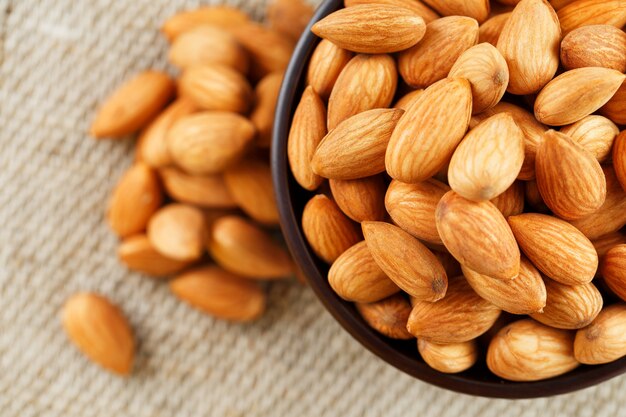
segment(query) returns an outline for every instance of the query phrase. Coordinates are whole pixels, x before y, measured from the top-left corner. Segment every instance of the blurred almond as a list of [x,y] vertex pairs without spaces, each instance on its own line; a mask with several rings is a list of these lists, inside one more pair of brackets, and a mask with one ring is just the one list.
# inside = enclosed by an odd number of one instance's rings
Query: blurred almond
[[569,4],[579,0],[549,0],[549,2],[556,11],[557,11],[562,8]]
[[614,140],[619,133],[619,129],[612,121],[602,116],[592,115],[584,118],[574,124],[565,126],[560,129],[561,132],[567,135],[593,155],[600,163],[605,162],[610,156]]
[[500,211],[505,218],[508,218],[509,216],[521,214],[524,210],[525,194],[525,188],[524,183],[520,181],[516,181],[505,191],[490,201],[500,210]]
[[424,90],[418,89],[420,90],[414,90],[404,95],[399,99],[396,102],[393,107],[397,109],[401,109],[406,111],[416,100],[423,91]]
[[493,45],[493,46],[497,46],[498,41],[501,33],[506,23],[510,17],[512,13],[508,12],[492,16],[479,26],[479,43],[487,42]]
[[308,68],[307,79],[307,84],[311,86],[322,98],[328,99],[335,84],[341,72],[346,65],[353,57],[353,53],[341,48],[328,40],[322,39],[315,49],[310,59]]
[[383,220],[386,215],[385,204],[385,198],[386,186],[384,177],[381,175],[374,176],[351,180],[337,180],[331,179],[329,183],[334,200],[343,212],[355,222]]
[[626,82],[623,82],[619,89],[615,93],[605,105],[600,109],[599,113],[605,116],[611,120],[615,123],[619,125],[626,125]]
[[415,338],[406,330],[407,320],[411,311],[411,307],[408,301],[400,294],[396,294],[382,300],[371,303],[356,303],[355,305],[357,310],[368,325],[380,333],[390,338],[395,339],[407,340]]
[[204,252],[204,247],[206,239],[206,225],[202,211],[194,207],[182,204],[171,204],[162,208],[154,214],[150,220],[147,234],[151,244],[161,254],[172,259],[180,261],[194,261],[200,259]]
[[312,6],[303,0],[272,0],[267,7],[266,12],[266,18],[269,24],[270,28],[296,41],[300,38],[312,17],[314,10]]
[[578,28],[566,35],[561,42],[561,62],[566,70],[584,67],[603,67],[616,70],[622,73],[626,71],[626,33],[622,30],[610,25],[592,25]]
[[179,202],[206,208],[233,208],[238,206],[228,189],[221,174],[205,175],[191,175],[174,167],[169,167],[160,169],[159,174],[166,192],[170,197]]
[[460,16],[468,16],[475,19],[480,22],[486,20],[490,11],[490,7],[489,0],[422,0],[440,14],[443,16],[459,15]]
[[575,338],[574,345],[574,354],[576,358],[580,363],[592,365],[608,363],[626,356],[626,306],[623,302],[604,308],[590,325],[578,331]]
[[618,28],[622,28],[626,23],[626,4],[621,0],[577,0],[563,7],[558,10],[558,16],[563,34],[565,35],[577,28],[584,26],[602,24],[612,25]]
[[620,244],[610,249],[606,254],[603,259],[600,270],[605,283],[615,294],[623,300],[626,300],[626,244]]
[[180,271],[189,265],[189,262],[175,260],[167,257],[158,252],[153,246],[146,235],[141,234],[129,237],[123,240],[118,249],[118,257],[123,264],[131,270],[136,271],[154,277],[166,277]]
[[614,141],[613,150],[612,157],[613,155],[613,164],[616,176],[624,191],[626,191],[626,133],[622,132]]
[[428,365],[434,369],[444,373],[457,373],[462,372],[472,367],[478,359],[479,355],[479,351],[476,343],[474,340],[458,343],[442,344],[436,343],[420,338],[418,341],[418,350],[421,356]]
[[272,134],[274,122],[275,111],[279,93],[283,79],[283,72],[275,72],[267,75],[258,83],[255,89],[255,102],[254,107],[250,116],[250,120],[254,125],[257,131],[257,146],[264,148],[269,148],[272,140]]
[[240,10],[229,6],[213,6],[209,7],[203,7],[191,10],[180,12],[169,18],[164,24],[161,29],[165,36],[171,41],[181,34],[199,26],[206,25],[214,25],[220,27],[227,28],[240,25],[249,21],[248,16]]

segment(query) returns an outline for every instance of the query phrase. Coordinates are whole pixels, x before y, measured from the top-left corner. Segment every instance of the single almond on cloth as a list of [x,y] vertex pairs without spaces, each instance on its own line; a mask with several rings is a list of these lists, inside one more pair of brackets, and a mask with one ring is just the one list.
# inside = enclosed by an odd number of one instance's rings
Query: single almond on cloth
[[259,81],[255,89],[255,102],[254,107],[250,116],[250,120],[254,125],[257,131],[257,138],[256,142],[257,146],[264,148],[269,148],[271,143],[275,112],[277,102],[279,93],[283,79],[284,72],[280,71],[269,74]]
[[502,280],[494,279],[488,276],[477,273],[466,267],[462,267],[463,274],[472,288],[479,296],[505,311],[514,314],[529,314],[542,311],[546,304],[546,287],[540,273],[537,270],[527,258],[523,257],[521,259],[519,275],[513,279],[509,280]]
[[215,111],[211,112],[203,112],[183,117],[176,122],[167,133],[166,140],[170,154],[174,163],[187,172],[198,175],[219,173],[239,160],[247,150],[255,135],[255,129],[251,122],[239,114],[227,112]]
[[545,214],[550,212],[550,210],[545,204],[538,189],[537,184],[535,180],[524,181],[524,190],[526,202],[534,212],[543,213]]
[[561,43],[561,62],[566,70],[584,67],[603,67],[616,70],[622,73],[626,71],[626,33],[622,30],[610,25],[591,25],[575,29],[564,37]]
[[323,178],[313,172],[311,165],[311,160],[319,144],[327,134],[326,113],[326,108],[323,102],[312,87],[308,86],[303,93],[301,100],[296,109],[293,117],[287,144],[287,154],[289,163],[292,173],[298,184],[307,190],[312,191],[321,185]]
[[585,328],[579,330],[576,334],[574,345],[574,354],[577,360],[581,363],[591,365],[602,364],[611,362],[626,356],[626,305],[623,303],[618,303],[604,308],[590,325]]
[[461,54],[478,42],[478,25],[475,19],[462,16],[449,16],[434,21],[428,24],[426,32],[422,40],[413,47],[400,53],[398,60],[398,70],[406,83],[415,88],[425,88],[446,77]]
[[307,75],[307,84],[313,88],[322,98],[328,99],[335,84],[342,70],[354,55],[352,52],[343,49],[326,39],[322,39],[315,49],[310,58]]
[[525,189],[523,181],[516,181],[506,190],[501,194],[490,201],[500,210],[500,211],[505,218],[508,218],[509,216],[521,214],[524,210],[525,196]]
[[361,235],[357,227],[340,209],[336,203],[323,194],[319,194],[310,199],[304,209],[302,216],[302,230],[309,244],[316,255],[327,263],[331,264],[343,253],[362,239]]
[[393,180],[389,186],[385,198],[385,205],[388,213],[395,224],[413,236],[427,243],[438,245],[443,245],[442,241],[437,230],[435,214],[437,205],[445,193],[449,191],[450,187],[443,183],[434,179],[430,179],[423,182],[408,184]]
[[[459,78],[447,78],[427,88],[401,117],[390,139],[385,156],[385,164],[388,174],[393,178],[406,183],[413,183],[423,181],[433,176],[447,163],[466,132],[471,116],[472,100],[471,87],[467,80]],[[446,123],[439,122],[446,119]]]
[[383,175],[376,175],[374,176],[351,180],[341,180],[331,179],[329,183],[332,194],[335,201],[342,211],[355,222],[383,220],[387,213],[385,207],[385,195],[387,186]]
[[113,137],[121,137],[135,132],[147,125],[161,110],[172,97],[175,91],[174,81],[166,74],[158,71],[144,71],[127,81],[111,94],[101,105],[91,126],[89,133],[96,138]]
[[383,271],[375,261],[370,252],[365,241],[361,241],[347,250],[335,260],[328,273],[328,280],[330,285],[339,296],[346,300],[361,303],[369,303],[379,301],[400,291],[400,289]]
[[169,284],[171,292],[180,299],[194,307],[210,315],[223,319],[241,322],[251,321],[257,319],[264,313],[266,305],[266,298],[265,294],[257,282],[246,279],[215,266],[204,266],[186,272],[174,278]]
[[199,26],[208,25],[213,25],[224,28],[228,28],[246,23],[250,20],[247,15],[239,9],[227,6],[212,6],[208,7],[201,7],[196,9],[179,12],[168,19],[163,25],[161,30],[166,37],[171,41],[181,34]]
[[352,116],[368,110],[388,107],[391,103],[395,94],[398,76],[394,59],[388,55],[369,55],[359,54],[352,58],[345,66],[336,81],[329,98],[328,105],[328,131],[332,130],[345,120]]
[[536,157],[536,172],[538,188],[545,203],[557,216],[567,220],[580,219],[597,211],[605,202],[607,191],[605,176],[599,163],[594,156],[565,134],[551,130],[545,133],[543,142],[539,148]]
[[426,23],[428,23],[439,18],[439,15],[421,1],[417,0],[345,0],[344,3],[345,7],[349,7],[366,4],[382,4],[407,9],[422,17]]
[[544,325],[530,319],[523,319],[510,324],[499,331],[490,343],[487,353],[487,367],[496,375],[509,381],[536,381],[561,375],[578,367],[579,363],[574,357],[573,349],[574,335],[571,331],[556,329]]
[[123,264],[131,270],[139,272],[156,278],[166,277],[178,272],[187,267],[190,263],[169,258],[163,255],[156,250],[146,235],[142,234],[129,237],[123,240],[118,249],[118,257]]
[[475,201],[491,200],[506,191],[514,182],[518,176],[524,160],[524,134],[509,113],[501,113],[488,118],[469,132],[454,151],[448,170],[448,180],[452,189],[465,198]]
[[626,191],[626,133],[622,132],[614,141],[612,157],[613,157],[613,164],[616,176],[624,191]]
[[605,105],[600,109],[599,113],[603,115],[611,120],[615,123],[619,125],[626,125],[626,82],[623,82],[619,89],[617,91]]
[[442,299],[446,294],[448,280],[444,268],[436,256],[425,246],[412,236],[398,227],[389,223],[368,221],[362,223],[364,237],[372,256],[378,265],[395,284],[411,296],[417,299],[432,302]]
[[460,16],[468,16],[475,19],[479,22],[482,22],[486,20],[490,11],[490,5],[488,0],[422,0],[440,14],[443,16],[459,15]]
[[382,300],[371,303],[355,303],[356,308],[367,324],[378,332],[392,339],[408,340],[414,338],[406,329],[407,320],[411,311],[411,304],[400,294],[396,294]]
[[197,111],[197,106],[189,100],[183,98],[179,98],[171,104],[151,123],[144,130],[139,137],[136,145],[137,159],[145,163],[154,168],[160,168],[172,164],[172,161],[166,141],[168,131],[175,122],[181,118]]
[[312,157],[311,162],[312,171],[323,177],[344,180],[363,178],[385,172],[385,154],[391,137],[404,111],[399,109],[373,109],[358,114],[343,121],[333,130],[329,132],[319,144]]
[[525,254],[541,272],[556,281],[566,285],[581,285],[591,282],[596,272],[598,265],[598,257],[592,243],[583,234],[570,224],[555,217],[533,213],[528,213],[509,217],[508,221],[518,243]]
[[110,227],[118,236],[123,238],[144,231],[151,217],[162,204],[163,197],[157,174],[144,163],[136,163],[125,172],[113,192],[108,205],[107,218]]
[[226,30],[217,26],[204,25],[192,29],[182,34],[175,39],[169,49],[168,58],[171,63],[180,68],[185,69],[194,66],[206,64],[220,64],[230,67],[243,74],[247,73],[249,65],[249,59],[247,53],[241,46],[233,35]]
[[312,17],[314,10],[313,6],[304,0],[274,0],[268,4],[266,11],[266,18],[270,28],[296,41],[300,38],[301,34],[303,33]]
[[497,279],[508,280],[518,276],[520,269],[520,252],[510,227],[501,213],[495,205],[488,201],[476,202],[463,198],[454,191],[450,191],[443,196],[436,209],[436,223],[439,234],[448,251],[463,265],[476,272]]
[[475,293],[463,276],[450,279],[448,290],[444,298],[434,303],[427,301],[414,301],[413,307],[407,323],[407,330],[419,339],[425,339],[437,343],[460,343],[474,339],[487,331],[495,322],[500,314],[501,310]]
[[229,111],[237,113],[244,113],[248,111],[252,98],[252,90],[246,78],[235,70],[227,66],[219,64],[204,64],[190,67],[184,70],[179,80],[179,94],[195,103],[200,108],[206,110]]
[[283,247],[273,240],[271,236],[265,231],[251,222],[239,216],[229,215],[220,218],[213,222],[207,245],[211,256],[220,266],[229,271],[247,278],[260,279],[281,279],[290,277],[293,273],[293,264],[289,255]]
[[80,293],[72,296],[65,302],[62,313],[62,323],[68,337],[78,348],[84,354],[94,362],[106,369],[117,374],[126,376],[131,372],[133,364],[135,347],[132,331],[127,320],[119,309],[105,298],[99,295],[91,293]]
[[626,300],[626,244],[620,244],[610,249],[604,257],[601,266],[600,271],[605,283],[613,292],[623,300]]
[[534,107],[535,115],[538,121],[548,125],[561,126],[576,122],[598,110],[611,99],[626,78],[624,74],[612,69],[597,67],[586,67],[567,71],[555,78],[546,85],[537,96]]
[[619,132],[619,128],[610,120],[605,117],[596,115],[590,115],[573,124],[562,127],[560,132],[565,134],[578,143],[589,152],[601,163],[606,161],[610,156],[614,141]]
[[491,17],[479,26],[479,43],[487,42],[493,45],[493,46],[497,46],[498,41],[501,33],[506,23],[510,17],[512,13],[511,11],[506,13],[498,14]]
[[475,340],[465,342],[445,344],[436,343],[420,338],[417,343],[419,353],[426,363],[432,368],[441,372],[450,374],[462,372],[470,368],[477,362],[479,355],[478,347]]
[[153,215],[148,224],[147,233],[150,242],[157,251],[165,256],[178,261],[194,261],[200,259],[203,254],[206,240],[207,229],[203,214],[201,210],[192,206],[181,204],[171,204],[162,208]]
[[406,94],[397,100],[393,107],[397,109],[401,109],[406,111],[416,100],[419,95],[424,91],[418,88],[418,90],[414,90]]
[[166,192],[170,197],[179,202],[194,205],[205,208],[233,208],[237,207],[237,203],[231,194],[221,174],[203,175],[191,175],[175,167],[167,167],[159,170],[159,174]]
[[606,24],[621,28],[626,24],[626,4],[621,0],[577,0],[563,7],[558,10],[558,16],[563,34],[565,35],[577,28],[590,25]]

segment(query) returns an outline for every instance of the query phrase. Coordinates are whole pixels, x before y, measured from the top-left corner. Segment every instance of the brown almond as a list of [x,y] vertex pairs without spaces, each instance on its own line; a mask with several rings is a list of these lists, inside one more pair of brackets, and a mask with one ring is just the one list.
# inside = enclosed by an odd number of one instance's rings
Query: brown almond
[[619,128],[610,120],[602,116],[594,115],[590,115],[573,124],[562,127],[560,131],[568,136],[578,143],[595,157],[601,163],[606,161],[610,156],[614,140],[619,133]]
[[350,7],[365,4],[381,4],[403,8],[409,10],[423,18],[426,23],[428,23],[439,18],[439,15],[427,6],[422,1],[416,0],[344,0],[345,7]]
[[612,157],[613,155],[613,164],[616,176],[624,191],[626,191],[626,133],[622,132],[614,141],[613,150]]
[[166,192],[171,198],[179,202],[194,205],[205,208],[234,208],[238,205],[229,191],[221,174],[205,175],[191,175],[174,167],[169,167],[160,169],[159,174]]
[[386,215],[385,204],[385,198],[386,186],[384,177],[381,175],[374,176],[351,180],[340,180],[330,179],[329,184],[334,200],[343,212],[354,221],[359,222],[370,220],[371,221],[383,220]]
[[190,262],[181,261],[168,258],[157,251],[150,242],[146,235],[141,234],[129,237],[123,240],[118,249],[118,257],[123,264],[131,270],[136,271],[154,277],[166,277],[178,272],[188,266]]
[[269,24],[270,28],[296,41],[300,38],[312,17],[314,8],[304,0],[274,0],[267,6],[266,13],[266,18]]
[[275,72],[269,74],[259,81],[255,89],[255,103],[250,118],[257,131],[257,146],[264,148],[269,148],[272,140],[272,134],[274,122],[275,111],[278,98],[283,79],[283,72]]
[[542,198],[535,180],[531,180],[529,181],[524,182],[525,189],[524,187],[525,198],[528,205],[532,208],[534,212],[543,213],[548,213],[550,210],[545,204]]
[[584,26],[602,24],[612,25],[618,28],[622,28],[626,23],[626,4],[620,0],[577,0],[563,7],[558,10],[558,16],[563,34],[565,35],[577,28]]
[[477,362],[479,355],[478,347],[475,340],[458,343],[442,344],[436,343],[420,338],[418,341],[418,350],[421,356],[428,365],[434,369],[444,373],[457,373],[462,372],[470,368]]
[[487,19],[490,11],[490,5],[488,0],[422,0],[440,14],[443,16],[449,16],[454,15],[467,16],[475,19],[480,22],[482,22]]
[[626,305],[619,303],[607,307],[601,311],[594,321],[587,327],[579,330],[576,334],[574,345],[574,354],[576,358],[580,363],[592,365],[601,364],[612,362],[626,355]]
[[397,109],[401,109],[407,111],[410,106],[415,102],[417,97],[424,91],[420,89],[418,90],[414,90],[408,93],[403,96],[395,103],[393,107]]
[[605,283],[613,292],[623,300],[626,300],[626,244],[620,244],[610,249],[604,257],[601,266],[600,271]]
[[571,3],[572,3],[579,0],[549,0],[549,2],[556,11],[557,11]]
[[326,39],[322,39],[314,51],[310,59],[307,74],[307,84],[311,86],[322,98],[328,99],[335,84],[341,72],[354,55],[352,52],[343,49]]
[[516,181],[506,190],[501,194],[490,201],[500,210],[500,211],[505,218],[508,218],[509,216],[521,214],[524,210],[525,194],[525,190],[524,183],[520,181]]
[[561,62],[566,70],[584,67],[602,67],[616,70],[622,73],[626,71],[626,33],[622,30],[610,25],[592,25],[578,28],[572,31],[564,37],[561,43]]
[[626,125],[626,82],[623,82],[619,89],[615,93],[605,105],[600,109],[599,113],[603,115],[611,120],[615,123],[619,125]]
[[626,244],[626,234],[619,232],[612,232],[593,240],[592,242],[600,260],[600,264],[602,264],[602,260],[609,250],[618,245]]
[[213,25],[224,28],[228,28],[246,23],[249,19],[247,15],[239,9],[227,6],[213,6],[209,7],[203,7],[191,10],[180,12],[169,18],[164,24],[161,29],[165,36],[171,41],[181,34],[199,26],[208,25]]
[[390,338],[404,340],[413,339],[413,336],[407,331],[406,326],[407,320],[411,311],[411,307],[408,301],[400,294],[396,294],[382,300],[371,303],[356,303],[356,308],[367,324],[380,333]]
[[204,247],[206,239],[207,227],[202,211],[195,207],[182,204],[171,204],[162,208],[153,215],[148,224],[147,233],[150,242],[158,252],[172,259],[180,261],[194,261],[200,259],[204,252]]
[[508,12],[492,16],[479,26],[479,43],[487,42],[493,45],[493,46],[497,46],[498,41],[504,27],[506,23],[510,17],[512,13]]
[[448,252],[445,249],[441,250],[434,250],[433,252],[439,260],[444,268],[448,277],[453,276],[458,276],[462,274],[461,266],[455,258]]

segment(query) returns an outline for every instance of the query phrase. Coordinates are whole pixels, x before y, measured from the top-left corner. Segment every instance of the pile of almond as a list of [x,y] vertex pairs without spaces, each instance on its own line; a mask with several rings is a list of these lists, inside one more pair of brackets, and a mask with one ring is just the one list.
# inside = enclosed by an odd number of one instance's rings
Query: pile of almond
[[[168,57],[171,64],[181,71],[178,80],[160,71],[144,71],[125,83],[102,104],[89,131],[96,138],[126,138],[140,130],[135,162],[121,178],[111,197],[107,217],[110,228],[120,237],[119,260],[130,269],[155,278],[170,278],[169,287],[174,296],[215,317],[236,321],[250,321],[261,317],[266,307],[265,289],[260,282],[293,277],[294,266],[287,251],[277,238],[278,214],[274,197],[268,157],[276,103],[283,76],[295,43],[312,15],[312,8],[302,1],[274,0],[267,9],[267,26],[252,22],[243,11],[227,7],[206,7],[177,14],[165,22],[161,30],[171,43]],[[115,373],[128,374],[132,369],[134,346],[132,332],[122,312],[105,298],[97,294],[83,293],[71,297],[64,306],[63,323],[69,337],[89,358]]]
[[626,220],[626,133],[617,126],[626,124],[626,33],[626,2],[598,0],[500,0],[491,4],[486,0],[345,0],[345,7],[316,23],[312,31],[322,39],[310,59],[305,89],[294,115],[288,142],[288,156],[293,175],[302,187],[315,193],[302,212],[302,228],[313,252],[330,266],[327,279],[339,297],[352,302],[368,324],[388,338],[417,340],[417,349],[426,363],[443,373],[463,372],[482,359],[498,377],[515,381],[535,381],[561,375],[583,364],[603,364],[626,355]]

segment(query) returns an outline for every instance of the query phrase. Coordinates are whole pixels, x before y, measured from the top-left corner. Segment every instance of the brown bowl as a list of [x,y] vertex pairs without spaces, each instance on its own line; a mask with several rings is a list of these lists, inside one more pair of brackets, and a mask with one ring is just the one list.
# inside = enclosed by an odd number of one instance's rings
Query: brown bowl
[[351,303],[343,300],[332,290],[326,278],[329,267],[314,254],[305,239],[301,227],[301,217],[304,206],[313,194],[299,186],[292,176],[287,159],[287,141],[292,117],[305,85],[306,71],[310,57],[319,40],[310,30],[311,25],[341,7],[343,2],[339,0],[326,0],[319,8],[297,46],[287,70],[279,98],[276,115],[271,157],[273,178],[280,216],[281,226],[288,246],[296,262],[304,273],[310,286],[327,309],[346,331],[370,351],[398,369],[421,380],[446,389],[468,394],[489,397],[517,399],[549,396],[571,392],[603,382],[626,371],[626,357],[608,364],[596,366],[581,366],[565,375],[537,382],[513,382],[500,379],[487,369],[484,359],[465,372],[452,375],[439,372],[429,367],[420,357],[415,341],[400,341],[386,338],[369,327],[364,321]]

